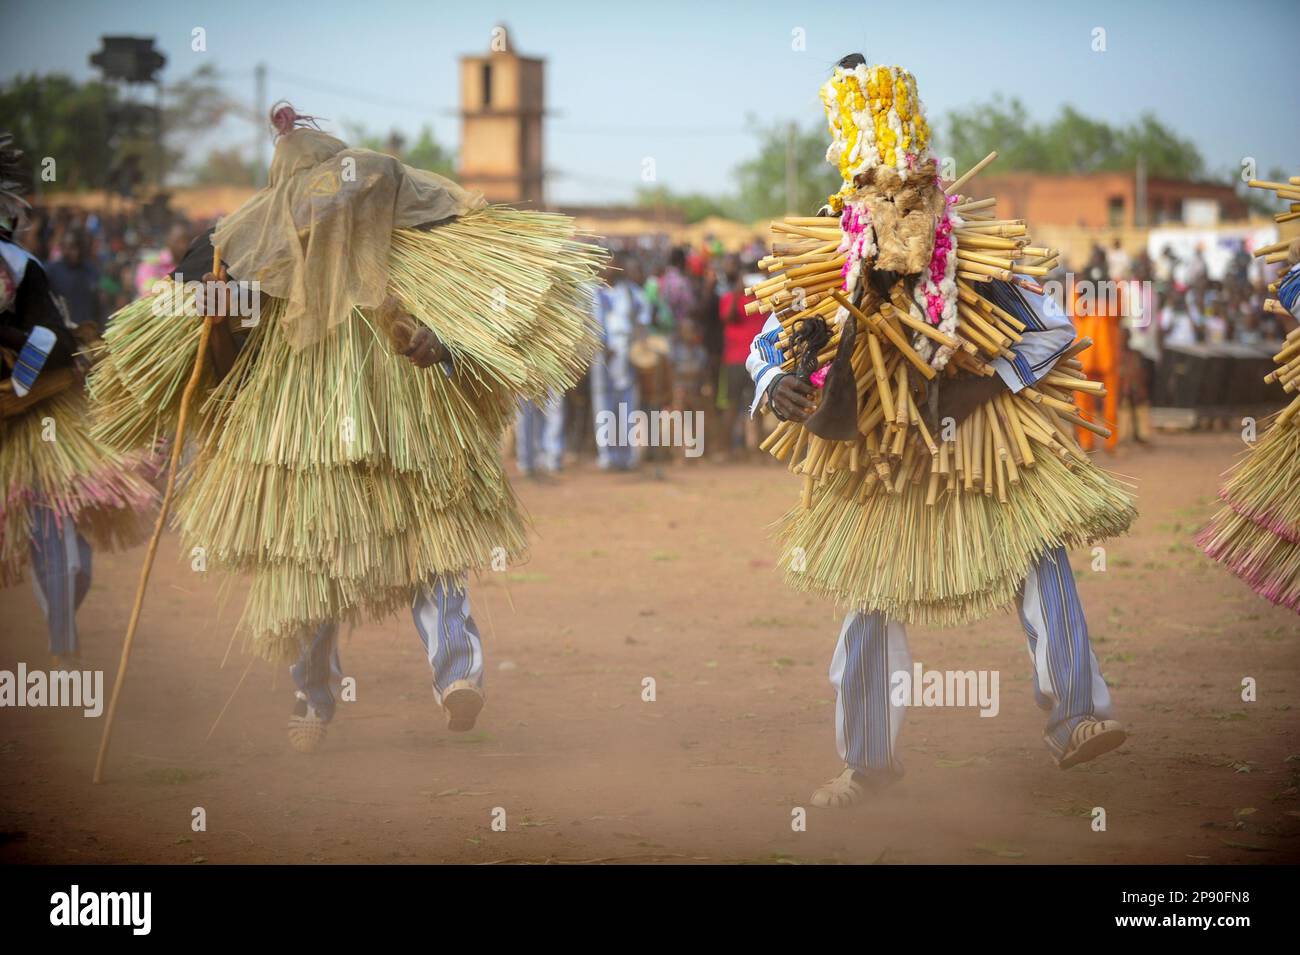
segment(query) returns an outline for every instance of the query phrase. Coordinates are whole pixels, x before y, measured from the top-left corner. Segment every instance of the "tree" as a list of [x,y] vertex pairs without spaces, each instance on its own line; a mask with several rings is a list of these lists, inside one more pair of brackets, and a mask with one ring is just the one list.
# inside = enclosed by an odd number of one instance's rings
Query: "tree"
[[200,185],[218,184],[223,185],[258,186],[258,170],[255,162],[247,159],[247,150],[236,147],[226,149],[215,149],[209,152],[204,162],[193,171],[193,183]]
[[354,146],[373,150],[393,156],[409,166],[427,170],[451,178],[455,175],[454,155],[434,139],[432,127],[428,124],[422,126],[418,137],[413,145],[408,146],[406,136],[399,130],[393,129],[384,137],[369,131],[361,122],[345,121],[343,125],[348,142]]
[[[104,184],[114,159],[108,117],[117,104],[116,90],[98,82],[79,85],[66,75],[53,74],[48,76],[19,76],[0,91],[0,128],[11,131],[19,148],[23,149],[34,173],[33,178],[39,190],[57,191],[93,188]],[[55,159],[55,180],[47,183],[40,178],[41,162],[46,156]]]
[[828,141],[825,125],[820,122],[802,130],[790,123],[780,123],[758,128],[759,150],[755,157],[739,164],[735,169],[739,188],[734,211],[746,221],[771,216],[778,216],[787,212],[786,184],[788,146],[793,155],[796,182],[793,200],[793,212],[812,215],[839,186],[838,173],[825,159]]
[[1024,105],[1016,98],[1006,100],[999,95],[988,102],[963,111],[953,111],[948,115],[943,134],[933,146],[939,154],[953,158],[958,173],[970,168],[995,149],[999,152],[999,169],[1045,170],[1050,161],[1044,153],[1042,137],[1036,133]]
[[735,216],[735,199],[720,199],[699,193],[676,193],[664,186],[643,187],[637,192],[636,205],[645,208],[676,208],[681,210],[687,222],[692,223],[700,221],[711,216],[729,218]]
[[11,130],[38,174],[43,157],[55,159],[56,179],[48,183],[34,177],[40,190],[60,191],[110,187],[121,169],[134,167],[145,171],[150,180],[155,180],[160,167],[166,175],[176,171],[186,156],[182,144],[194,133],[211,128],[235,108],[217,84],[213,67],[206,66],[164,88],[162,126],[165,139],[160,153],[154,139],[157,112],[151,96],[125,95],[133,89],[94,80],[79,84],[64,74],[19,76],[0,90],[0,128]]
[[1105,168],[1117,157],[1117,137],[1115,131],[1105,123],[1091,119],[1069,105],[1064,105],[1057,117],[1040,132],[1042,143],[1031,152],[1044,156],[1049,171],[1082,174]]
[[1019,99],[995,96],[990,102],[951,112],[945,120],[941,142],[935,144],[936,151],[954,158],[957,171],[968,169],[994,149],[999,153],[997,170],[1080,174],[1106,170],[1134,170],[1139,156],[1144,159],[1149,176],[1186,179],[1204,175],[1204,160],[1192,142],[1180,137],[1148,112],[1126,126],[1115,126],[1087,116],[1068,104],[1045,126],[1033,122]]
[[455,156],[434,139],[431,124],[422,126],[416,142],[406,151],[403,161],[408,165],[440,174],[449,177],[455,177]]
[[1145,159],[1148,175],[1182,179],[1192,179],[1205,175],[1205,160],[1191,141],[1179,137],[1149,113],[1144,113],[1137,121],[1119,132],[1116,161],[1109,168],[1133,168],[1139,155]]

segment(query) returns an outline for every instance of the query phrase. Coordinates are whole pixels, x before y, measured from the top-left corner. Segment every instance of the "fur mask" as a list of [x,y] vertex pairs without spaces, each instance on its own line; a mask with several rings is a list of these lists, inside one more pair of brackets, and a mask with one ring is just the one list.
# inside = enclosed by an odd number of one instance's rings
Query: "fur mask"
[[859,177],[860,187],[857,197],[865,202],[870,211],[877,249],[875,260],[869,264],[874,269],[891,271],[905,275],[917,275],[929,267],[933,251],[937,224],[945,209],[945,197],[936,180],[936,164],[931,159],[903,179],[895,169],[884,165],[876,166]]

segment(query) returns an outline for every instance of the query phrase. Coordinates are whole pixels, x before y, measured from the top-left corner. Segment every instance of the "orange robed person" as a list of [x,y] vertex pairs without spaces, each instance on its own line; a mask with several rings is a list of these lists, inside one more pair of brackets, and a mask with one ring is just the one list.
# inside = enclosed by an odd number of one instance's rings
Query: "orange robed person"
[[[1121,320],[1123,313],[1123,283],[1106,283],[1092,282],[1093,291],[1089,293],[1076,285],[1070,304],[1071,314],[1078,336],[1091,338],[1094,344],[1078,356],[1088,377],[1102,382],[1106,390],[1098,416],[1098,397],[1084,392],[1076,393],[1077,402],[1085,417],[1109,427],[1112,434],[1105,440],[1106,451],[1114,452],[1119,440],[1118,413],[1122,337]],[[1079,444],[1086,451],[1093,450],[1096,435],[1081,427],[1076,427]],[[1109,286],[1113,293],[1096,290],[1097,285]]]

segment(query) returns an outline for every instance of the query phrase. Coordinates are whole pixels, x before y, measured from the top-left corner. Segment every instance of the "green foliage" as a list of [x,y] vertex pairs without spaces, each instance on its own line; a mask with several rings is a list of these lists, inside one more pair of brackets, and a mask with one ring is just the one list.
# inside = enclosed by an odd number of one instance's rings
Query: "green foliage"
[[[149,182],[156,179],[160,168],[168,176],[180,168],[185,152],[173,145],[217,124],[235,108],[218,86],[214,69],[207,64],[164,89],[162,124],[165,141],[160,155],[154,144],[155,106],[152,89],[127,97],[119,86],[94,80],[80,84],[64,74],[18,76],[0,89],[0,128],[11,131],[31,162],[36,184],[41,191],[71,191],[107,187],[113,169],[134,158]],[[40,163],[45,156],[55,159],[56,179],[51,182],[40,181]]]
[[[1206,174],[1203,159],[1193,143],[1176,135],[1151,114],[1144,114],[1128,125],[1116,126],[1084,114],[1068,104],[1046,125],[1033,122],[1021,100],[996,96],[990,101],[948,114],[936,151],[955,158],[958,172],[969,168],[993,150],[1000,152],[996,172],[1016,170],[1067,173],[1134,169],[1140,155],[1145,161],[1149,177],[1192,178]],[[757,127],[758,153],[736,167],[737,194],[723,197],[676,193],[662,186],[640,191],[637,203],[644,206],[673,205],[683,209],[689,222],[715,214],[747,222],[792,211],[811,215],[839,185],[837,173],[824,159],[829,135],[819,121],[801,129],[784,123]],[[787,209],[787,147],[793,153],[796,183],[793,209]]]
[[410,166],[427,170],[451,178],[455,176],[454,154],[434,139],[432,127],[427,124],[422,126],[418,137],[413,145],[409,145],[405,135],[395,128],[384,137],[370,131],[361,123],[353,121],[344,122],[345,138],[352,146],[369,149],[391,155]]
[[1205,175],[1204,160],[1192,142],[1177,135],[1150,113],[1144,113],[1128,125],[1118,126],[1087,116],[1068,104],[1047,124],[1034,123],[1020,99],[995,96],[991,101],[948,113],[936,151],[954,158],[958,172],[969,168],[993,150],[999,153],[996,171],[1031,171],[1049,173],[1081,173],[1134,169],[1140,156],[1145,161],[1148,176],[1187,179]]
[[[819,122],[802,129],[787,122],[758,128],[759,149],[757,155],[735,167],[739,193],[735,205],[738,218],[745,221],[790,213],[812,215],[839,186],[838,174],[825,160],[828,136],[824,123]],[[787,151],[794,153],[795,187],[793,202],[786,203]]]
[[[0,90],[0,128],[10,131],[30,163],[34,179],[43,190],[60,190],[93,188],[103,183],[113,160],[113,152],[109,144],[108,112],[117,102],[116,90],[96,82],[79,85],[66,75],[55,74],[45,77],[20,75]],[[40,183],[39,176],[41,159],[48,156],[56,160],[57,180],[51,183]]]
[[636,205],[645,208],[658,208],[665,207],[682,209],[686,222],[695,223],[711,216],[730,218],[735,217],[735,201],[727,198],[717,198],[698,193],[676,193],[662,186],[640,188],[636,197]]
[[260,185],[258,170],[255,162],[247,159],[248,151],[247,147],[232,147],[228,149],[215,149],[209,152],[204,162],[193,170],[193,182],[198,185],[219,185],[256,186]]
[[[1018,170],[1063,173],[1134,169],[1140,155],[1144,157],[1149,177],[1194,178],[1205,174],[1204,161],[1194,144],[1178,136],[1151,114],[1144,114],[1128,125],[1118,126],[1087,116],[1068,104],[1046,125],[1033,122],[1021,100],[995,96],[991,101],[948,114],[936,151],[955,158],[958,172],[969,168],[993,150],[1000,152],[996,171]],[[793,212],[811,215],[839,185],[837,172],[824,160],[829,137],[823,123],[817,122],[802,129],[783,122],[758,128],[758,154],[736,166],[738,193],[735,198],[712,199],[700,196],[673,196],[667,189],[659,192],[692,205],[687,218],[696,219],[694,211],[708,206],[743,222]],[[793,208],[786,209],[787,147],[793,152],[796,184]]]
[[[699,193],[677,193],[664,186],[642,188],[637,195],[637,205],[644,207],[676,207],[682,209],[688,222],[697,222],[709,216],[717,216],[745,222],[782,215],[788,211],[812,215],[839,186],[836,172],[825,160],[828,139],[824,124],[816,122],[803,130],[786,123],[755,127],[759,145],[756,156],[737,165],[734,171],[738,189],[734,195],[712,196]],[[793,209],[787,209],[787,149],[793,153],[795,176]]]
[[426,124],[422,126],[416,142],[406,151],[403,161],[410,166],[431,171],[452,178],[455,173],[455,156],[434,139],[432,127]]

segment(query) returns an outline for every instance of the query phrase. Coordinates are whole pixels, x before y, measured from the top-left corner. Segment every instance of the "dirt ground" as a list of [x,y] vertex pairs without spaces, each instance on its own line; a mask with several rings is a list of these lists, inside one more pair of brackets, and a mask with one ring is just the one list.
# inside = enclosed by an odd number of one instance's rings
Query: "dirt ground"
[[[907,777],[865,807],[839,812],[808,808],[807,831],[792,831],[792,810],[838,770],[826,669],[842,614],[828,601],[792,595],[777,573],[766,527],[796,498],[796,481],[776,466],[712,464],[673,468],[665,482],[643,475],[607,475],[581,464],[554,485],[518,484],[537,530],[531,563],[478,581],[470,591],[485,645],[488,703],[475,732],[450,734],[431,698],[428,666],[409,618],[361,627],[343,639],[343,668],[357,680],[358,701],[342,704],[323,752],[307,757],[289,750],[284,725],[293,700],[287,670],[248,657],[230,637],[243,592],[190,569],[170,535],[162,545],[121,708],[105,784],[89,782],[101,722],[64,709],[0,709],[0,862],[170,863],[607,861],[994,863],[1272,863],[1300,861],[1300,621],[1263,601],[1193,547],[1193,534],[1211,513],[1218,476],[1241,446],[1235,435],[1165,435],[1154,452],[1132,451],[1110,462],[1138,483],[1141,518],[1131,536],[1108,544],[1108,570],[1092,572],[1086,551],[1073,555],[1094,645],[1132,737],[1123,749],[1065,773],[1046,755],[1022,631],[1010,612],[963,631],[912,630],[912,654],[929,668],[1001,670],[1001,713],[990,720],[969,709],[912,709],[901,742]],[[108,692],[142,556],[143,549],[96,557],[94,589],[80,612],[85,667],[104,668]],[[28,584],[0,591],[0,668],[48,667],[43,622]],[[1241,702],[1244,677],[1258,681],[1258,702]],[[1092,831],[1092,807],[1106,809],[1106,832]],[[193,808],[206,810],[207,832],[191,831]],[[657,700],[642,702],[643,678],[656,680]],[[496,808],[505,810],[506,831],[491,828]]]

